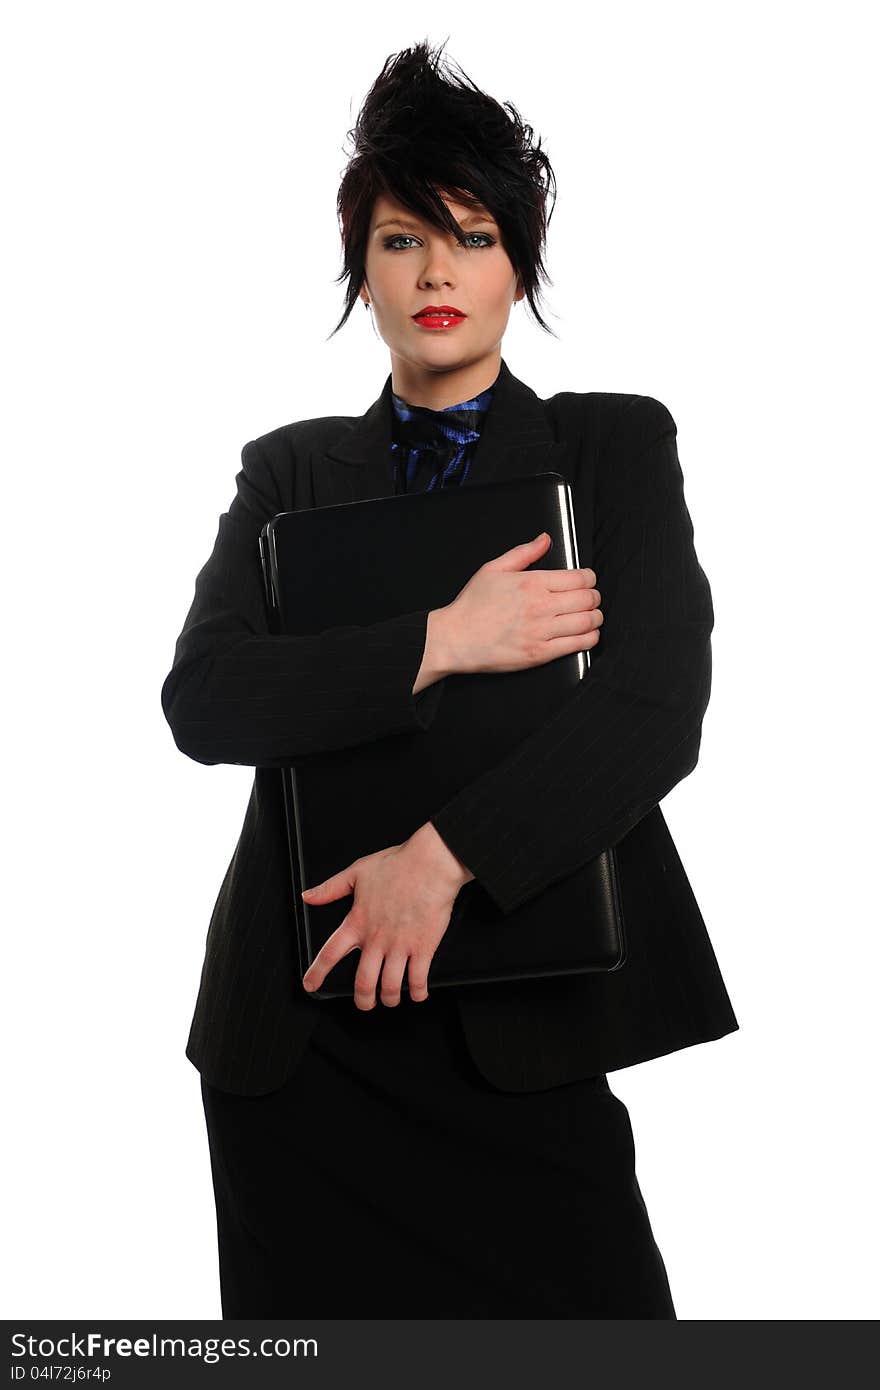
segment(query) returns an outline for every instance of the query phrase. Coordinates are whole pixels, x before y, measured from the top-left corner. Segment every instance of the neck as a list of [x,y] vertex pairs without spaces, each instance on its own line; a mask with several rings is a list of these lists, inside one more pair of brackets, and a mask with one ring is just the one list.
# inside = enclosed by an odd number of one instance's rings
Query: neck
[[449,367],[426,366],[405,360],[392,353],[391,385],[393,390],[409,404],[435,410],[442,410],[478,395],[493,385],[500,371],[501,354],[500,345],[493,352],[482,357],[475,362]]

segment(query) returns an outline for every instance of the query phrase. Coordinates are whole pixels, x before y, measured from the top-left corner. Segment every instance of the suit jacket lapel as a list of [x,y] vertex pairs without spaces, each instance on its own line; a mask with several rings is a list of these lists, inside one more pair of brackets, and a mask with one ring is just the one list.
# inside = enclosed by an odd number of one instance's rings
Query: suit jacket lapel
[[[466,486],[553,471],[574,482],[575,449],[568,441],[557,441],[543,401],[535,392],[511,373],[502,357],[488,413],[475,449]],[[379,397],[346,431],[313,458],[313,483],[316,507],[392,495],[392,423],[391,376],[390,372]]]

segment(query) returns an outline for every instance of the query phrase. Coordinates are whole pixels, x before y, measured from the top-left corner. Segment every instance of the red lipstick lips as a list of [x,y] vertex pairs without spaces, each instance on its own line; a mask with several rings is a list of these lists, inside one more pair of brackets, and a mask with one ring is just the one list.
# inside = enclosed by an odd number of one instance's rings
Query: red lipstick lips
[[453,306],[437,306],[429,305],[411,317],[420,326],[431,329],[447,329],[461,323],[467,316]]

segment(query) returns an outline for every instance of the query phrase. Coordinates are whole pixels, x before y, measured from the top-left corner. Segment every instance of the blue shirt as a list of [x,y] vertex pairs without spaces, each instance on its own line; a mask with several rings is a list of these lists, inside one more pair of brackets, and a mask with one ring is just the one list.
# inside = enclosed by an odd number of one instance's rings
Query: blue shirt
[[438,488],[461,485],[467,479],[472,457],[493,395],[494,385],[473,398],[438,411],[426,407],[411,405],[392,390],[392,463],[395,494],[431,490]]

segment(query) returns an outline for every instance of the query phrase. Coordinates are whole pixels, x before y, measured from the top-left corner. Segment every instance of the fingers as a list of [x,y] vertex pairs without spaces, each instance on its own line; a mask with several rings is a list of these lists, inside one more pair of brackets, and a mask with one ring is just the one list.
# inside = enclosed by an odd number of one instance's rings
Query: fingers
[[523,569],[544,553],[551,542],[549,533],[543,532],[534,537],[513,547],[487,562],[484,568],[506,571],[519,570]]
[[[359,944],[348,914],[315,957],[302,979],[303,986],[308,993],[320,988],[331,969],[346,955]],[[351,894],[355,891],[358,866],[356,862],[319,884],[303,890],[301,895],[307,904],[317,907]]]
[[303,987],[310,992],[321,987],[326,976],[335,965],[359,945],[355,930],[348,915],[336,931],[331,935],[317,954],[302,978]]
[[[380,998],[383,1005],[390,1007],[397,1007],[401,1001],[403,976],[408,964],[408,957],[400,952],[391,953],[383,959],[381,950],[364,953],[355,978],[354,995],[356,1006],[365,1011],[376,1006],[376,988],[380,970],[381,976]],[[430,960],[423,957],[409,958],[408,984],[410,996],[419,1003],[428,997],[427,977]]]
[[304,889],[301,895],[306,902],[313,905],[321,905],[341,898],[352,893],[355,887],[356,877],[356,865],[352,864],[320,884]]
[[411,999],[416,1002],[422,1002],[429,996],[427,980],[431,957],[422,955],[409,958],[401,952],[391,953],[385,958],[383,967],[381,952],[377,953],[366,966],[359,967],[355,982],[355,1001],[358,1007],[368,1009],[375,1006],[375,989],[379,971],[381,967],[380,999],[383,1005],[394,1008],[400,1004],[404,972],[407,971],[408,987]]
[[543,642],[552,642],[557,639],[575,636],[583,638],[586,646],[595,644],[599,637],[598,630],[604,622],[604,615],[599,606],[601,599],[600,591],[595,588],[576,587],[564,591],[548,592],[542,605],[543,613],[541,624]]
[[562,591],[548,591],[543,603],[546,612],[552,615],[576,612],[586,612],[599,609],[601,601],[601,594],[599,590],[594,588],[589,589],[579,588]]
[[555,592],[581,588],[595,588],[597,581],[596,572],[591,568],[575,569],[571,567],[566,569],[534,571],[536,578],[548,591]]
[[407,957],[405,953],[398,952],[388,955],[382,968],[381,997],[382,1004],[391,1007],[399,1005],[401,1000],[401,989],[404,972],[407,964]]
[[547,640],[563,636],[578,635],[586,636],[602,626],[605,618],[600,609],[590,611],[564,612],[555,613],[550,617],[546,628]]
[[354,1001],[357,1008],[364,1010],[372,1009],[376,1004],[376,986],[383,959],[383,949],[374,947],[362,949],[360,962],[356,973],[354,985]]
[[[403,975],[406,970],[410,997],[417,1003],[429,998],[428,979],[431,958],[424,955],[409,957],[399,952],[384,957],[380,947],[363,951],[354,982],[354,1003],[360,1010],[367,1011],[376,1006],[376,991],[380,970],[382,977],[380,996],[382,1004],[394,1008],[401,1003]],[[321,987],[326,976],[339,960],[358,947],[360,943],[356,940],[347,945],[337,940],[348,920],[347,918],[317,955],[303,977],[303,985],[310,992]]]
[[[308,993],[320,989],[328,975],[339,961],[356,949],[361,952],[354,983],[354,1003],[360,1010],[375,1008],[378,977],[382,973],[381,1001],[387,1006],[394,1007],[400,1004],[403,978],[408,962],[408,951],[399,941],[390,943],[387,933],[374,933],[368,930],[360,900],[356,899],[344,920],[326,941],[302,977],[303,987]],[[401,850],[395,845],[383,854],[360,859],[326,880],[302,891],[303,900],[316,907],[357,892],[368,863]],[[415,999],[422,1000],[428,997],[427,975],[433,953],[422,951],[414,963],[409,981],[411,992],[415,981]]]
[[421,1002],[428,998],[428,974],[431,961],[431,957],[421,955],[409,957],[407,974],[408,986],[411,999],[417,1002]]

